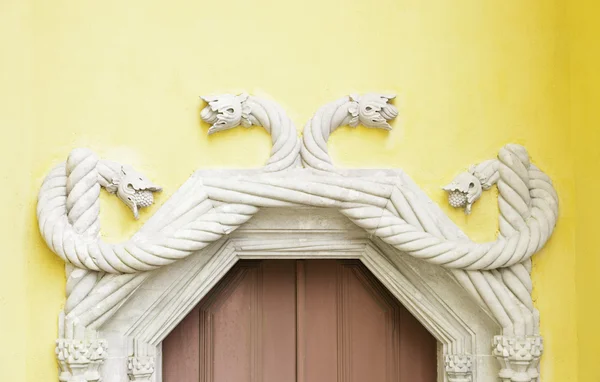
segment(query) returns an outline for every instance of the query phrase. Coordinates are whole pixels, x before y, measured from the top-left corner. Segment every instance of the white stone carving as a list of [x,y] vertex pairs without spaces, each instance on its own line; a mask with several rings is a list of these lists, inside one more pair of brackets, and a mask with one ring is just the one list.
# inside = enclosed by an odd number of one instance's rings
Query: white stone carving
[[150,356],[140,357],[134,356],[128,358],[128,373],[130,381],[150,381],[155,369],[155,364],[154,357]]
[[202,120],[212,125],[208,131],[208,135],[221,131],[227,130],[240,125],[245,127],[262,126],[271,136],[273,144],[270,158],[260,172],[274,172],[300,166],[300,151],[301,145],[296,128],[293,123],[282,108],[274,102],[254,96],[250,96],[244,93],[239,95],[224,94],[215,96],[206,96],[200,97],[209,104],[200,113]]
[[353,95],[340,99],[321,107],[306,125],[303,132],[303,145],[301,149],[302,161],[305,166],[313,169],[334,172],[340,172],[333,165],[328,155],[327,142],[330,135],[334,130],[341,126],[347,125],[355,127],[361,124],[368,127],[390,130],[391,128],[387,121],[395,118],[398,114],[398,110],[387,102],[395,98],[395,95],[387,95],[370,93],[363,96]]
[[456,208],[465,207],[465,214],[470,214],[472,206],[482,195],[482,187],[481,182],[470,173],[462,173],[455,178],[453,182],[443,188],[444,190],[448,192],[448,201],[451,206]]
[[[86,217],[85,223],[97,221],[99,188],[96,166],[100,161],[90,150],[76,149],[70,155],[67,167],[59,167],[47,177],[39,197],[39,215],[41,231],[51,249],[66,261],[85,269],[115,273],[130,273],[151,270],[183,258],[236,229],[258,211],[259,207],[287,205],[302,205],[338,208],[358,225],[370,231],[395,247],[416,257],[449,268],[473,270],[494,269],[511,266],[527,260],[545,244],[555,225],[557,214],[557,198],[551,182],[541,171],[529,164],[529,158],[524,148],[516,145],[508,145],[500,151],[498,166],[502,168],[500,181],[501,230],[505,224],[510,234],[490,243],[481,244],[447,239],[440,236],[439,231],[419,204],[410,202],[410,195],[392,183],[383,184],[374,180],[359,180],[346,177],[313,175],[310,171],[297,170],[294,177],[267,174],[235,179],[211,179],[206,182],[204,191],[190,200],[183,209],[186,219],[152,234],[141,232],[124,244],[108,244],[78,233],[77,226],[70,221],[82,215]],[[84,197],[91,208],[82,211],[74,209],[69,202],[72,198],[66,182],[75,190],[84,189],[90,194]],[[218,201],[225,204],[213,208],[211,201]],[[55,198],[56,191],[62,191],[63,195]],[[86,166],[87,172],[81,171],[79,166]]]
[[106,357],[107,351],[107,344],[105,340],[100,340],[96,339],[88,340],[58,339],[55,350],[59,364],[59,381],[77,382],[100,381],[101,377],[99,373],[99,368]]
[[241,125],[245,127],[251,127],[253,124],[250,118],[251,107],[247,105],[248,94],[232,95],[226,94],[217,96],[206,96],[200,97],[209,104],[201,112],[201,116],[202,120],[212,125],[208,131],[208,135],[221,131],[227,130]]
[[463,355],[447,354],[444,358],[444,365],[445,371],[448,377],[448,382],[472,382],[472,355]]
[[119,199],[131,209],[136,219],[139,217],[138,208],[149,207],[154,203],[153,192],[162,191],[161,187],[155,185],[144,176],[129,166],[122,166],[121,169],[120,176],[112,179],[112,184],[108,187],[116,186],[116,193]]
[[482,191],[490,189],[493,185],[497,183],[500,178],[499,171],[499,162],[494,160],[488,160],[476,166],[471,166],[468,172],[462,173],[455,177],[453,181],[442,189],[448,192],[449,204],[456,208],[465,207],[465,214],[470,214],[472,206],[482,195]]
[[[393,249],[395,256],[408,255],[420,262],[446,268],[473,299],[501,325],[503,338],[539,338],[539,315],[531,299],[530,257],[541,249],[552,233],[558,214],[558,200],[550,179],[530,162],[527,152],[521,145],[507,145],[501,149],[498,158],[473,167],[444,189],[450,190],[450,202],[468,212],[484,190],[497,183],[499,189],[500,233],[496,241],[476,244],[460,234],[433,207],[411,182],[374,170],[357,176],[355,172],[335,170],[327,153],[327,139],[335,128],[347,124],[389,129],[388,121],[397,116],[397,110],[388,103],[394,96],[373,94],[347,97],[321,107],[306,126],[301,144],[292,123],[280,107],[273,102],[244,94],[203,97],[210,104],[200,113],[203,119],[212,124],[209,134],[241,125],[261,125],[270,133],[273,140],[272,156],[264,169],[197,177],[184,185],[132,238],[123,243],[111,244],[102,241],[99,234],[99,195],[101,186],[116,194],[134,210],[152,203],[152,192],[161,189],[127,167],[100,159],[88,149],[74,149],[65,163],[50,172],[40,190],[38,202],[38,218],[40,230],[48,246],[68,264],[67,302],[61,320],[61,339],[80,342],[110,321],[123,304],[153,275],[152,271],[184,259],[197,252],[208,251],[212,244],[224,240],[264,208],[326,207],[336,209],[372,237]],[[145,364],[141,360],[154,355],[134,350],[132,367]],[[517,369],[510,356],[497,357],[503,362],[503,373]],[[447,364],[449,378],[459,378],[460,370]],[[448,356],[469,356],[463,349],[447,351]],[[531,361],[526,368],[527,375],[533,375],[538,361]],[[276,244],[265,238],[266,249]],[[300,155],[306,168],[300,168]],[[516,371],[518,377],[522,379],[523,371]],[[500,351],[496,343],[494,354]]]
[[539,376],[538,366],[543,349],[543,342],[541,336],[514,337],[500,336],[495,336],[493,342],[493,354],[499,361],[502,368],[499,375],[503,382],[522,382],[537,381]]

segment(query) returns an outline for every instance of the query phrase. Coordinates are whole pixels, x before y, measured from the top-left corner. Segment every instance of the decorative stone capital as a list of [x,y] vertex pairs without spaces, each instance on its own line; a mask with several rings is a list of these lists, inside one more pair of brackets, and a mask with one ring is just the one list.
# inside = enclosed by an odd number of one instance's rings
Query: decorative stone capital
[[107,345],[106,341],[97,339],[93,340],[59,339],[56,342],[56,346],[55,350],[59,364],[60,371],[59,380],[66,382],[97,382],[101,380],[99,369],[107,354]]
[[445,369],[449,382],[472,382],[472,356],[468,355],[446,354],[444,358]]
[[499,375],[502,381],[507,382],[525,382],[536,381],[539,376],[538,367],[539,362],[543,349],[542,336],[512,337],[498,335],[493,338],[493,355],[497,358],[501,365],[501,369]]
[[130,381],[150,381],[155,369],[155,362],[154,357],[148,356],[134,356],[128,358],[128,373]]

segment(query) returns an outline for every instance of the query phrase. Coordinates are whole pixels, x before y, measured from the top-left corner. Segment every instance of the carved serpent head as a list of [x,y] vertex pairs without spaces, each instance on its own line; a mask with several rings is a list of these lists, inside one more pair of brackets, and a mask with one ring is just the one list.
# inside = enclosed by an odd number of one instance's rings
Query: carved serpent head
[[246,103],[248,98],[248,94],[243,93],[239,95],[226,94],[213,96],[206,96],[200,97],[209,104],[200,113],[202,120],[212,125],[208,131],[208,135],[221,131],[227,130],[241,125],[249,128],[252,124],[249,118],[250,108]]
[[388,102],[396,97],[392,94],[383,94],[369,93],[361,96],[357,95],[351,95],[350,98],[354,104],[350,107],[349,112],[352,117],[349,122],[349,126],[356,127],[359,123],[367,127],[379,128],[390,131],[391,127],[387,121],[395,118],[398,114],[398,109],[393,105]]
[[479,179],[469,172],[464,172],[455,177],[451,183],[442,188],[447,191],[449,204],[453,207],[457,208],[464,207],[466,214],[470,214],[472,206],[482,195],[482,185]]
[[470,167],[468,171],[460,174],[449,184],[443,188],[448,194],[449,204],[454,207],[465,207],[465,214],[470,214],[472,206],[481,196],[483,191],[488,190],[497,182],[500,176],[498,170],[498,160],[488,160]]
[[116,195],[124,203],[133,211],[135,219],[138,219],[139,215],[138,207],[139,208],[147,207],[153,204],[154,200],[153,196],[153,192],[161,191],[162,188],[154,184],[142,174],[138,172],[129,166],[122,166],[121,169],[120,177],[112,179],[113,185],[117,186]]

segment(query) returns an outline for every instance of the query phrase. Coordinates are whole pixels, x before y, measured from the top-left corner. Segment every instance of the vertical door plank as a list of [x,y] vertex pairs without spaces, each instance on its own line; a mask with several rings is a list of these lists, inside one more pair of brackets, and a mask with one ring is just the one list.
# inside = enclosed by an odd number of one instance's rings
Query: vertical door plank
[[[201,322],[201,327],[207,338],[203,365],[205,366],[203,374],[207,374],[204,381],[209,382],[253,382],[252,345],[257,346],[251,342],[255,336],[253,332],[253,320],[256,313],[257,305],[255,296],[257,292],[258,271],[256,267],[248,267],[219,295],[215,296],[211,304],[200,307],[205,318]],[[212,373],[207,373],[212,366]]]
[[[437,377],[437,342],[425,329],[385,288],[362,264],[352,261],[306,260],[304,264],[304,284],[298,283],[298,295],[304,299],[304,304],[298,304],[298,322],[303,324],[298,332],[298,365],[304,364],[304,370],[297,382],[435,382]],[[299,310],[304,306],[304,314]]]
[[199,351],[199,328],[198,323],[199,311],[196,306],[165,339],[162,344],[163,362],[163,382],[199,382],[199,368],[200,364]]
[[[165,341],[166,348],[164,382],[269,382],[294,381],[296,376],[296,342],[295,261],[244,261],[237,264],[200,303],[193,314],[189,315]],[[185,346],[195,346],[196,352],[190,352],[196,360],[194,364],[181,362]]]
[[262,366],[262,379],[256,382],[293,382],[296,378],[296,270],[295,261],[283,260],[274,260],[272,261],[263,261],[262,268],[263,279],[262,283],[263,293],[262,328],[261,332],[262,338]]
[[401,331],[400,335],[401,341],[401,359],[400,363],[401,381],[435,382],[437,379],[437,341],[413,315],[403,306],[401,306]]
[[296,264],[296,339],[297,343],[296,356],[297,360],[296,369],[297,373],[296,378],[296,382],[306,382],[305,370],[306,344],[305,340],[306,332],[306,285],[305,264],[305,260],[298,260]]
[[347,351],[344,355],[345,368],[350,376],[347,381],[396,382],[400,379],[395,365],[399,362],[399,336],[395,335],[398,329],[400,314],[399,304],[364,266],[356,264],[341,265],[343,277],[344,324],[345,338],[348,343],[345,347]]
[[304,329],[303,338],[299,338],[299,343],[304,340],[304,354],[297,355],[304,358],[304,382],[325,382],[338,381],[338,370],[337,327],[338,329],[337,304],[338,281],[336,277],[337,263],[333,260],[309,260],[304,263],[305,279],[304,292],[305,296]]
[[251,382],[252,365],[251,350],[252,323],[256,301],[258,270],[257,264],[250,264],[246,266],[235,266],[202,301],[199,305],[200,347],[200,382],[207,382],[219,381],[224,382]]

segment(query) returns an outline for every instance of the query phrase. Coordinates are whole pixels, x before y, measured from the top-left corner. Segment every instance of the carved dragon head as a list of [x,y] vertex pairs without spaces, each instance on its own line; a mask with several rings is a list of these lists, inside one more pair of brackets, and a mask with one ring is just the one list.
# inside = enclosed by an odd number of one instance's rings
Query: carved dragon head
[[206,96],[200,97],[209,104],[200,113],[202,120],[212,125],[208,131],[209,135],[236,127],[240,125],[247,127],[253,126],[249,116],[251,109],[246,103],[248,98],[248,94],[243,93],[239,95],[226,94],[214,96]]
[[482,195],[482,186],[479,180],[474,175],[469,172],[464,172],[455,177],[451,183],[442,188],[447,191],[449,204],[453,207],[457,208],[464,207],[466,214],[470,214],[472,206]]
[[499,180],[499,174],[497,169],[498,161],[494,160],[489,160],[470,167],[467,172],[462,173],[455,177],[451,183],[442,188],[448,192],[448,200],[450,205],[455,208],[464,207],[466,214],[471,214],[472,205],[481,197],[483,191],[488,190]]
[[138,208],[147,207],[153,204],[154,200],[153,196],[153,192],[161,191],[162,188],[154,184],[142,174],[138,172],[129,166],[122,166],[121,169],[120,177],[112,179],[113,185],[117,186],[116,193],[119,199],[129,207],[133,211],[135,219],[139,218]]
[[396,97],[392,94],[385,94],[369,93],[361,96],[357,95],[351,95],[349,99],[355,103],[348,109],[352,117],[349,122],[349,126],[356,127],[359,123],[367,127],[379,128],[390,131],[391,127],[387,121],[393,119],[398,116],[398,111],[396,107],[388,103],[388,102]]

